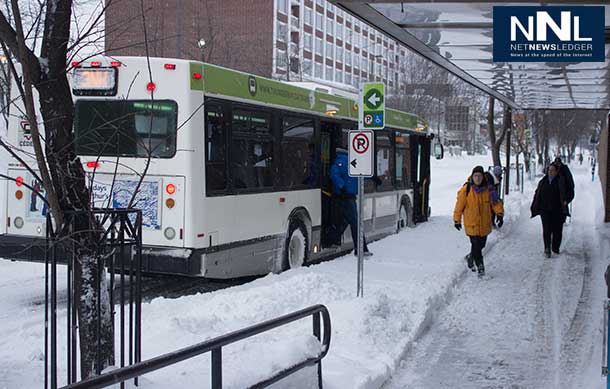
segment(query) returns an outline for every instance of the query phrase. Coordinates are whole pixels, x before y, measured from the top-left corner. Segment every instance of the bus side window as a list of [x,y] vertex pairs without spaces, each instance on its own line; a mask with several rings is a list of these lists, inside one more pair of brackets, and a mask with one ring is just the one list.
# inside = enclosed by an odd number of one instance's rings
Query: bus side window
[[272,187],[274,182],[273,168],[274,162],[273,137],[271,127],[271,115],[267,112],[235,107],[233,111],[232,124],[231,159],[231,179],[235,189],[259,189]]
[[395,137],[396,153],[396,181],[397,187],[402,189],[411,187],[410,174],[411,159],[409,147],[409,135],[405,133],[396,133]]
[[393,190],[394,162],[394,156],[392,140],[388,131],[376,131],[376,148],[377,152],[376,165],[376,172],[377,176],[382,182],[377,189],[379,191]]
[[288,189],[292,189],[300,187],[319,187],[319,159],[317,151],[317,147],[314,135],[314,121],[309,118],[285,115],[282,121],[282,138],[281,142],[282,162],[280,169],[283,186]]
[[206,186],[208,192],[219,191],[226,189],[227,180],[226,179],[226,169],[225,165],[226,147],[225,141],[226,137],[226,128],[225,117],[221,105],[210,103],[206,105]]

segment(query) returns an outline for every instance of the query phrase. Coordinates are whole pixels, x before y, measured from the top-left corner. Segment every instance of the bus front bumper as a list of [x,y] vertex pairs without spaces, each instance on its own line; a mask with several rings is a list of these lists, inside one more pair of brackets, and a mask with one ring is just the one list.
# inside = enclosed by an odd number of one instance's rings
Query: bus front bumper
[[[201,254],[191,249],[157,247],[151,246],[142,246],[142,270],[144,273],[159,274],[168,274],[190,276],[202,276],[201,258]],[[5,234],[0,236],[0,258],[15,260],[35,262],[45,262],[45,238],[18,236]],[[57,254],[57,263],[66,263],[66,255],[58,249]],[[128,245],[125,250],[129,250]]]

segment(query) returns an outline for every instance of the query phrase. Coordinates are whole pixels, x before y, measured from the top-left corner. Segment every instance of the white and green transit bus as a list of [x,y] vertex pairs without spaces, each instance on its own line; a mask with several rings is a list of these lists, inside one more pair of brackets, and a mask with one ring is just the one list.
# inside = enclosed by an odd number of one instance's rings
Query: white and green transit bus
[[[174,59],[133,57],[95,58],[75,65],[70,78],[75,103],[74,132],[77,152],[91,178],[92,196],[96,206],[125,207],[150,156],[150,166],[134,205],[143,211],[144,271],[221,278],[264,274],[300,266],[308,262],[351,249],[351,239],[346,230],[341,248],[327,248],[325,237],[330,225],[333,205],[329,168],[335,156],[335,148],[345,141],[348,131],[357,128],[357,107],[352,100],[200,62]],[[364,208],[365,232],[369,240],[380,238],[427,218],[430,177],[430,136],[425,122],[415,115],[387,109],[387,129],[376,132],[375,166],[382,185],[367,183]],[[19,182],[7,184],[6,223],[0,242],[1,256],[37,255],[33,248],[45,238],[45,206]],[[26,159],[33,152],[27,122],[17,115],[12,116],[9,131],[9,142],[23,151]],[[24,168],[17,163],[10,163],[9,175],[40,189]]]

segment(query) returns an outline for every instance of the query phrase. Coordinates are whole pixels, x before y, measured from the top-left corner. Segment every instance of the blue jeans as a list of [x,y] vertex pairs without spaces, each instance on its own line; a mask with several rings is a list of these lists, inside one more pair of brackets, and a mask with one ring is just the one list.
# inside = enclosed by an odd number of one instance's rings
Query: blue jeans
[[[358,244],[358,217],[356,199],[340,199],[338,202],[338,206],[340,210],[341,215],[341,219],[337,226],[338,235],[342,235],[348,225],[350,226],[352,238],[354,246],[354,251],[357,252]],[[363,248],[365,252],[368,250],[365,237],[363,240]]]

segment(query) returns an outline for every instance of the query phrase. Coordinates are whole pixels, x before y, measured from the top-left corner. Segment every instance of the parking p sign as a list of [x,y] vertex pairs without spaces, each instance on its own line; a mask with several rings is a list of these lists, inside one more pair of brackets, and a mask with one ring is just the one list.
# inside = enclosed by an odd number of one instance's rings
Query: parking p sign
[[360,89],[358,106],[359,112],[359,129],[363,130],[366,129],[370,130],[383,129],[385,126],[385,88],[383,83],[362,83]]

